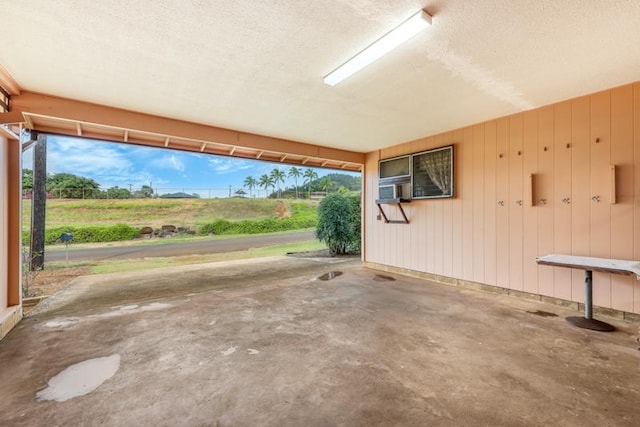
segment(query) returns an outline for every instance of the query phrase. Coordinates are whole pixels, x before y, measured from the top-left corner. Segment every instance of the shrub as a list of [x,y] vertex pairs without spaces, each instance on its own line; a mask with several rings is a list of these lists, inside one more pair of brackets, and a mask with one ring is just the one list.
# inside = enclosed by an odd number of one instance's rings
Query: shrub
[[[63,233],[71,233],[73,237],[72,243],[81,243],[104,242],[130,240],[140,236],[139,229],[123,224],[109,226],[69,226],[49,228],[45,229],[45,244],[50,245],[55,244],[60,242],[60,235]],[[30,232],[25,230],[22,234],[23,242],[26,244],[30,239]]]
[[272,217],[255,220],[230,221],[222,219],[200,226],[198,230],[198,235],[206,235],[212,233],[218,235],[256,234],[295,230],[299,229],[314,228],[317,224],[317,210],[315,206],[302,202],[295,202],[290,205],[291,217],[281,219]]
[[318,225],[316,231],[317,238],[327,244],[332,253],[337,254],[343,254],[360,249],[360,200],[359,196],[350,196],[337,193],[333,193],[324,198],[320,203],[318,210]]

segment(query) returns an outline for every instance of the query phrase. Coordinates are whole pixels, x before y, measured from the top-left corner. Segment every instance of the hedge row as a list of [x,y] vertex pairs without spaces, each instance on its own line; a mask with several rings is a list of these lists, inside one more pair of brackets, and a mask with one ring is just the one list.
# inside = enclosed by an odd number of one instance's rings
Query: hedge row
[[317,220],[315,217],[307,216],[302,218],[293,218],[295,217],[281,219],[273,218],[268,218],[260,220],[245,220],[234,222],[223,220],[217,220],[212,223],[201,225],[198,230],[198,235],[206,235],[210,234],[221,235],[250,234],[257,234],[317,227]]
[[[138,228],[134,228],[124,224],[109,226],[69,226],[50,228],[45,229],[45,245],[60,243],[60,237],[62,233],[71,233],[73,237],[72,243],[83,243],[104,242],[128,240],[141,236]],[[22,234],[23,243],[27,243],[30,239],[30,232],[25,230]]]

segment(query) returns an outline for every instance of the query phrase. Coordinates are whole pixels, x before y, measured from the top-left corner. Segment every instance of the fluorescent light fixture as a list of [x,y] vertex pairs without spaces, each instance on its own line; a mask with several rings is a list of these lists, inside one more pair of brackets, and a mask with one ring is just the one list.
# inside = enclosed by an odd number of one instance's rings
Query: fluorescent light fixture
[[334,70],[324,78],[324,83],[334,86],[362,69],[413,37],[427,27],[431,25],[431,16],[423,10],[421,10],[360,52],[352,58]]

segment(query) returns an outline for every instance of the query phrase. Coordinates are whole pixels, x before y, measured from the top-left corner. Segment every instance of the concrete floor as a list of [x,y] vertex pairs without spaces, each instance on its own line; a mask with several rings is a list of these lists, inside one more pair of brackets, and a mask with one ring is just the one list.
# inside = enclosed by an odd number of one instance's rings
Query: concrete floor
[[[563,316],[576,314],[563,308],[511,297],[460,289],[399,276],[394,281],[384,280],[355,260],[312,259],[276,257],[267,259],[164,269],[159,271],[82,277],[23,321],[0,345],[0,426],[106,425],[111,426],[270,426],[397,425],[458,426],[517,426],[521,425],[604,426],[640,426],[640,353],[636,342],[638,325],[611,320],[620,330],[611,334],[580,330],[568,324]],[[345,274],[328,281],[316,280],[319,275],[337,269]],[[544,317],[532,313],[539,310],[559,317]],[[70,399],[68,393],[88,393]]]

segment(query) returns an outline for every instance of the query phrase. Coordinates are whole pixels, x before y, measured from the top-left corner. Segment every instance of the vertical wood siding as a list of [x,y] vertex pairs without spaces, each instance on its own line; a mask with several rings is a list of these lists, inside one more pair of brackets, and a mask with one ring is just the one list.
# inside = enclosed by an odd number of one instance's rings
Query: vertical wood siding
[[[365,261],[530,292],[579,302],[583,302],[583,272],[537,265],[534,257],[554,253],[640,260],[640,82],[391,147],[368,154],[365,167]],[[455,198],[418,200],[404,206],[410,225],[386,224],[376,218],[378,160],[454,144],[454,170]],[[640,314],[640,283],[633,277],[594,273],[594,301],[596,305]],[[615,167],[616,201],[612,203],[611,165]],[[389,217],[397,219],[400,214],[394,206],[384,205]]]
[[[8,166],[9,164],[8,143],[5,138],[0,137],[0,227],[4,230],[8,230],[8,196],[9,192],[8,188],[9,182],[8,176],[9,172]],[[2,233],[0,236],[0,315],[8,306],[8,261],[9,241],[7,233]]]

